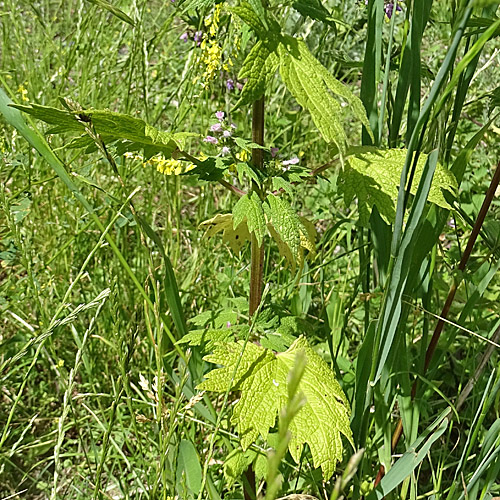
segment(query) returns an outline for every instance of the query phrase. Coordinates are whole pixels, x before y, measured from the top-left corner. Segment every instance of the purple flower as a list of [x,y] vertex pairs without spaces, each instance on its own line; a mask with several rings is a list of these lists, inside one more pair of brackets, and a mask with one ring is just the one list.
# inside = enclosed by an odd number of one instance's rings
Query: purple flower
[[298,164],[300,161],[298,157],[295,157],[289,160],[286,160],[282,162],[283,166],[286,166]]
[[185,32],[180,36],[180,40],[184,41],[182,42],[187,42],[189,38],[188,34],[189,33]]
[[391,20],[393,13],[394,5],[396,2],[396,11],[400,11],[402,10],[401,6],[397,4],[397,0],[388,0],[390,1],[385,4],[384,10],[385,8],[385,13],[389,20],[390,18]]
[[214,132],[221,132],[222,130],[222,125],[219,121],[219,123],[213,124],[210,128],[211,131]]
[[215,145],[218,144],[218,139],[216,137],[210,136],[208,136],[203,139],[204,142],[210,143]]
[[223,135],[226,139],[227,138],[231,137],[232,134],[230,130],[224,130]]
[[226,82],[226,86],[228,91],[230,91],[234,89],[234,81],[232,79],[228,79]]
[[223,121],[225,116],[225,113],[222,111],[217,111],[215,114],[216,118],[220,121]]
[[277,155],[279,151],[279,148],[275,147],[271,147],[270,150],[270,151],[272,158],[275,158]]
[[198,45],[200,44],[202,39],[203,33],[202,31],[196,31],[194,35],[194,40],[197,44]]

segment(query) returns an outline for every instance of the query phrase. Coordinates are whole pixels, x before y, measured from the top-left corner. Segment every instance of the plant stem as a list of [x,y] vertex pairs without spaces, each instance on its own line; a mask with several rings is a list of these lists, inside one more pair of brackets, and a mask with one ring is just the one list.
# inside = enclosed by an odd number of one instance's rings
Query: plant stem
[[[251,246],[251,267],[250,286],[249,309],[249,316],[252,317],[259,305],[262,297],[263,283],[264,244],[259,247],[256,237],[252,233]],[[253,142],[260,145],[264,145],[264,97],[262,97],[253,103],[252,138]],[[263,169],[263,151],[260,149],[252,149],[252,162],[255,167]],[[253,188],[255,191],[258,187],[254,184]]]
[[[264,244],[262,243],[260,247],[254,233],[252,233],[251,240],[251,260],[250,283],[249,310],[249,317],[251,322],[253,314],[258,310],[262,298],[263,282]],[[260,145],[264,145],[264,96],[253,103],[252,127],[252,138],[253,142]],[[246,480],[244,484],[244,500],[254,500],[256,497],[255,473],[251,464],[244,473]],[[252,150],[252,164],[259,169],[263,169],[263,151],[257,148]],[[257,185],[253,182],[253,190],[259,192]]]

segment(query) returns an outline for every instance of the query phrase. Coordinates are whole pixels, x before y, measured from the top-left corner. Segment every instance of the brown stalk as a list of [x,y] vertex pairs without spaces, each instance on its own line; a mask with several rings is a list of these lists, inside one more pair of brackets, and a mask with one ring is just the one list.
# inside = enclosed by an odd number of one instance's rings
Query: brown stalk
[[[252,232],[251,239],[251,260],[250,283],[249,312],[250,321],[257,310],[260,304],[262,298],[263,284],[264,243],[259,247],[257,239]],[[252,127],[252,139],[255,144],[264,145],[264,96],[253,103]],[[255,473],[251,464],[245,472],[244,500],[255,500],[256,496],[256,486]],[[259,169],[263,169],[263,150],[256,148],[252,150],[252,164]],[[257,186],[254,184],[252,188],[258,192]]]
[[[458,266],[458,270],[464,271],[473,249],[500,181],[500,163],[499,161],[491,181],[468,242]],[[460,273],[451,286],[447,297],[426,352],[423,374],[425,375],[432,359],[437,345],[445,324],[446,319],[458,288],[463,278]],[[402,419],[400,418],[393,434],[391,441],[392,453],[395,450],[403,431]],[[378,485],[385,473],[385,468],[381,464],[374,485]],[[412,387],[411,396],[414,400],[418,386],[418,379],[415,379]],[[465,400],[467,393],[463,401],[459,398],[462,405]],[[476,371],[474,379],[477,380],[476,375],[479,376]],[[471,386],[469,392],[473,388]]]

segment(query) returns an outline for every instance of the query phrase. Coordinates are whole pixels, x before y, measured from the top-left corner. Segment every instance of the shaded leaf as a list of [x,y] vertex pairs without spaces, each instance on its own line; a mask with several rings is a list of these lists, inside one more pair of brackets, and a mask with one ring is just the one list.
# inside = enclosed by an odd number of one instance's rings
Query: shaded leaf
[[[357,196],[361,224],[367,224],[374,204],[386,222],[393,222],[395,217],[395,209],[401,175],[407,152],[405,149],[397,149],[381,150],[371,147],[352,148],[352,155],[348,157],[341,176],[341,190],[343,191],[346,203],[350,203],[353,197]],[[455,194],[457,187],[457,183],[453,174],[438,163],[429,193],[428,201],[447,209],[451,208],[444,197],[443,190]],[[416,193],[428,155],[421,154],[417,163],[411,189],[412,194]]]
[[223,233],[223,241],[229,244],[234,253],[239,253],[245,242],[250,240],[250,234],[245,222],[241,223],[236,230],[233,227],[233,218],[232,214],[223,214],[225,215],[217,214],[215,217],[200,224],[200,227],[208,228],[207,229],[206,237],[210,237],[222,231]]

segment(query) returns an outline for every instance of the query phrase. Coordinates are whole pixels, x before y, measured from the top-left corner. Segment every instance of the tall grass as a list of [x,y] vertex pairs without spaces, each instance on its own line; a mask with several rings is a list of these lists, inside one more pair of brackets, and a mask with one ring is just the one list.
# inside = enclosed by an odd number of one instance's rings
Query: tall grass
[[[204,91],[194,85],[193,47],[178,39],[187,27],[172,2],[112,2],[129,17],[111,12],[105,2],[5,1],[0,5],[0,109],[1,113],[0,262],[0,498],[244,498],[252,494],[267,498],[294,493],[326,498],[492,498],[500,494],[498,333],[499,259],[497,123],[498,89],[498,2],[407,0],[389,21],[384,0],[324,2],[334,20],[329,24],[299,16],[288,4],[281,8],[288,31],[305,37],[314,53],[340,79],[360,92],[378,147],[408,148],[402,169],[395,222],[390,226],[374,208],[368,228],[359,225],[357,205],[345,206],[338,188],[338,171],[328,167],[333,157],[306,114],[299,109],[279,80],[273,81],[265,101],[264,144],[278,146],[286,158],[299,153],[305,164],[326,173],[293,199],[299,211],[313,216],[320,235],[317,256],[296,276],[279,260],[277,249],[268,244],[261,258],[267,295],[254,299],[249,312],[246,302],[263,288],[250,281],[251,248],[235,256],[220,242],[204,239],[199,223],[231,208],[235,201],[226,189],[184,177],[166,177],[132,159],[116,158],[111,166],[103,154],[77,155],[57,136],[47,139],[44,128],[9,106],[10,101],[59,106],[58,97],[68,97],[85,106],[136,114],[157,127],[205,133],[215,110],[232,111],[237,95],[226,88],[226,79],[237,75],[237,67]],[[267,492],[264,479],[253,484],[252,471],[233,480],[224,475],[224,460],[240,443],[229,422],[231,398],[198,393],[195,387],[209,368],[198,349],[186,350],[178,341],[189,329],[247,323],[260,304],[258,327],[265,333],[276,330],[282,317],[296,316],[297,328],[330,364],[353,406],[352,427],[356,449],[348,449],[335,477],[325,483],[306,451],[297,465],[283,446],[289,421],[300,405],[294,393],[275,430],[282,440],[269,460]],[[452,212],[425,202],[437,162],[453,170],[460,187]],[[252,137],[251,111],[240,109],[230,115],[242,137]],[[409,194],[418,155],[430,154],[415,197]],[[349,134],[367,146],[372,140],[352,127]],[[256,456],[266,457],[268,443],[252,446]],[[231,44],[238,28],[228,25],[224,43]],[[247,41],[245,33],[235,65],[241,64]],[[201,26],[203,7],[192,22]]]

